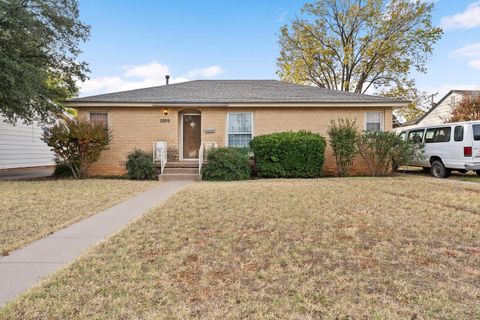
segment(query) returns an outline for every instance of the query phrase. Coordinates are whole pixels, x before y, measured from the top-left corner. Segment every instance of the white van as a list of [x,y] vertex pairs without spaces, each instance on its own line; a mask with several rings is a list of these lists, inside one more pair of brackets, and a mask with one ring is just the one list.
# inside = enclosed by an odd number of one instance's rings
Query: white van
[[467,122],[450,123],[423,127],[411,128],[400,133],[401,138],[425,143],[425,150],[424,159],[417,159],[410,164],[416,166],[423,167],[424,171],[429,172],[435,177],[442,178],[447,178],[452,170],[464,173],[473,169],[480,177],[480,121],[469,121]]

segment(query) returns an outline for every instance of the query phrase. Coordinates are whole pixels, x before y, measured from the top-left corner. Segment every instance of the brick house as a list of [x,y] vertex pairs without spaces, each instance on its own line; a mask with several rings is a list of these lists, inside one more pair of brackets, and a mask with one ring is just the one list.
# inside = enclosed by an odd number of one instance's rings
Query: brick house
[[[157,158],[168,158],[167,163],[183,163],[198,167],[198,158],[205,146],[211,145],[241,147],[247,146],[252,137],[273,132],[306,130],[319,133],[325,137],[331,120],[341,118],[356,119],[358,127],[363,130],[392,130],[392,109],[405,106],[405,101],[384,97],[344,92],[309,86],[298,85],[274,80],[199,80],[187,82],[72,99],[65,104],[77,110],[79,118],[106,124],[112,130],[113,138],[108,150],[102,153],[100,160],[91,167],[91,175],[101,175],[122,174],[126,171],[124,166],[127,154],[135,148],[154,153]],[[325,172],[335,171],[335,162],[330,149],[327,147],[326,153]],[[360,172],[365,169],[363,162],[358,158],[354,165],[354,170]]]

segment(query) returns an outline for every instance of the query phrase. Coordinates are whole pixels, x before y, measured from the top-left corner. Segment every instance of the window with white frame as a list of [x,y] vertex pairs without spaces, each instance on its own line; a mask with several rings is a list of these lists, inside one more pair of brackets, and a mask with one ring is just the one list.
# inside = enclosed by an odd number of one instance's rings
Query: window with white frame
[[233,147],[248,147],[249,143],[252,138],[252,130],[253,114],[250,112],[241,112],[237,113],[228,113],[227,117],[228,137],[228,146]]
[[382,112],[366,112],[365,117],[365,131],[383,131],[384,129],[384,122],[383,124],[384,117],[384,113]]

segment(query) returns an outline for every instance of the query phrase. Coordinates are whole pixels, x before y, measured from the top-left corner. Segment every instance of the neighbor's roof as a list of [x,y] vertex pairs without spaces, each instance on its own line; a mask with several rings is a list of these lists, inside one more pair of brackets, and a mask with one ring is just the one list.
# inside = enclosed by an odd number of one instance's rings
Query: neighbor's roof
[[404,104],[408,101],[391,98],[340,91],[273,80],[198,80],[186,82],[105,94],[71,99],[66,102],[70,105],[85,103],[139,103],[162,104],[215,104],[254,103],[330,103],[361,104],[366,103],[383,104]]
[[463,95],[476,96],[480,95],[480,90],[451,90],[431,108],[426,112],[420,116],[414,119],[405,122],[399,127],[404,127],[409,126],[416,125],[422,120],[426,117],[441,104],[442,104],[445,99],[449,97],[452,93],[455,93]]

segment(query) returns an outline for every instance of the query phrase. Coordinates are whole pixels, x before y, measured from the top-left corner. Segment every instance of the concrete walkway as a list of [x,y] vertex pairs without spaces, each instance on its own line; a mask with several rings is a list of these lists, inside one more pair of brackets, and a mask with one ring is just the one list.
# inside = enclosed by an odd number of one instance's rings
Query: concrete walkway
[[0,307],[10,300],[39,282],[41,279],[71,262],[87,248],[99,242],[125,226],[134,219],[139,217],[147,210],[157,205],[192,182],[190,181],[172,181],[164,183],[137,196],[69,226],[12,253],[8,256],[0,257]]

